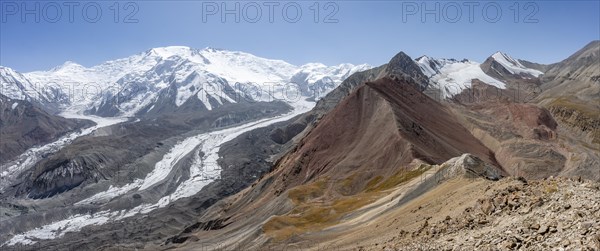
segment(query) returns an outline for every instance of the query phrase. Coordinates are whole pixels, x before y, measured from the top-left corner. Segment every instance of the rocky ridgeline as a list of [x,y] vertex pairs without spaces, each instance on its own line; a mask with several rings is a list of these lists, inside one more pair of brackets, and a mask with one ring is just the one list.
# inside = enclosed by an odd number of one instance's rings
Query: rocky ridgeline
[[550,107],[550,111],[553,113],[554,117],[558,118],[562,122],[567,125],[584,133],[590,135],[592,143],[600,143],[600,119],[592,117],[587,114],[576,109],[564,106],[555,105]]
[[578,179],[550,178],[544,180],[528,181],[522,178],[507,178],[485,188],[485,197],[478,199],[473,206],[467,208],[456,218],[447,217],[440,222],[432,223],[425,221],[417,230],[409,232],[401,230],[396,238],[385,244],[384,250],[600,250],[600,183]]

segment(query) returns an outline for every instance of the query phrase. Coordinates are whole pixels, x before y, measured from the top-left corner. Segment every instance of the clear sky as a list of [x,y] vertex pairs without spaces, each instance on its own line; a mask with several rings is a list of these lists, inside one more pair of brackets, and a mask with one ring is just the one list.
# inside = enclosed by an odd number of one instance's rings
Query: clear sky
[[[298,65],[310,62],[321,62],[327,64],[349,63],[379,65],[385,63],[400,50],[414,57],[425,55],[440,58],[467,58],[481,62],[496,51],[504,51],[514,57],[542,63],[554,63],[567,57],[591,41],[600,39],[600,1],[498,1],[494,2],[406,1],[334,1],[273,2],[215,1],[211,2],[187,1],[118,2],[112,1],[90,2],[73,5],[68,2],[20,1],[4,1],[0,2],[0,64],[22,72],[49,69],[70,60],[89,67],[108,60],[125,57],[155,47],[174,45],[182,45],[198,48],[211,47],[248,52],[263,57],[283,60]],[[98,8],[102,15],[96,14]],[[302,15],[296,14],[298,8]]]

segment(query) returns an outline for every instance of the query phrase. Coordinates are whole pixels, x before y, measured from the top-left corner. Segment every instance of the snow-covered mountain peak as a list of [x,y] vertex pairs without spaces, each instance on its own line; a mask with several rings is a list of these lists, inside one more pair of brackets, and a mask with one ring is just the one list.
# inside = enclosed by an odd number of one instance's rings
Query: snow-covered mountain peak
[[328,67],[324,64],[320,63],[308,63],[303,65],[299,68],[307,70],[314,69],[324,68]]
[[296,71],[298,67],[281,60],[265,59],[248,53],[236,51],[216,50],[207,49],[200,52],[201,55],[208,60],[209,64],[204,65],[206,70],[213,73],[224,77],[230,84],[251,82],[261,84],[265,83],[284,82]]
[[[361,69],[361,71],[373,68],[372,66],[368,64],[363,64],[355,65],[347,64],[351,66],[353,67],[351,68],[356,68]],[[346,65],[346,64],[342,64],[345,65]]]
[[372,66],[365,64],[355,65],[347,63],[343,63],[336,66],[328,66],[324,64],[320,63],[308,63],[301,66],[300,65],[299,71],[304,71],[321,70],[326,69],[340,71],[348,71],[354,69],[362,70],[366,70],[372,68]]
[[67,61],[62,64],[62,65],[53,68],[49,71],[55,72],[64,71],[68,71],[85,69],[87,68],[75,62],[71,61]]
[[226,51],[226,50],[222,48],[208,47],[204,47],[206,48],[202,49],[202,51],[208,51],[212,52],[221,51]]
[[18,73],[11,68],[3,66],[0,66],[0,76],[8,76],[13,74],[17,74]]
[[336,80],[342,80],[346,78],[351,74],[358,71],[363,71],[372,68],[370,65],[364,64],[359,65],[345,64],[340,64],[336,66],[328,66],[321,63],[310,63],[300,66],[299,69],[295,72],[294,76],[301,74],[307,75],[307,79],[311,82],[315,82],[325,77],[330,77]]
[[153,48],[147,51],[148,56],[152,56],[157,57],[161,59],[165,59],[169,58],[173,56],[178,56],[182,58],[192,58],[198,55],[198,50],[190,48],[191,47],[181,46],[169,46],[165,47],[161,47]]
[[439,71],[439,70],[442,66],[438,61],[428,56],[424,55],[414,60],[419,66],[424,75],[428,77],[430,77],[440,72]]
[[504,52],[498,51],[491,56],[491,57],[500,63],[507,62],[507,65],[515,66],[524,68],[524,66],[517,60],[513,58]]
[[504,57],[510,57],[505,53],[500,51],[496,51],[491,57],[495,58]]
[[516,75],[525,76],[538,77],[543,74],[543,72],[533,69],[525,67],[518,59],[514,59],[509,55],[503,52],[497,51],[499,52],[494,53],[490,58],[499,64],[504,68],[510,73]]
[[35,100],[41,103],[46,103],[49,99],[56,98],[56,93],[53,93],[52,89],[48,88],[40,89],[39,86],[34,84],[22,74],[8,67],[0,66],[0,94],[16,100],[24,100],[31,101]]
[[[1,93],[10,97],[12,95],[7,95],[6,91],[10,88],[13,89],[23,85],[24,83],[28,82],[26,78],[21,74],[8,67],[0,66],[0,80],[2,85],[0,91]],[[16,89],[14,90],[17,91]]]
[[421,63],[426,63],[434,60],[433,58],[426,55],[423,55],[415,59],[416,62]]

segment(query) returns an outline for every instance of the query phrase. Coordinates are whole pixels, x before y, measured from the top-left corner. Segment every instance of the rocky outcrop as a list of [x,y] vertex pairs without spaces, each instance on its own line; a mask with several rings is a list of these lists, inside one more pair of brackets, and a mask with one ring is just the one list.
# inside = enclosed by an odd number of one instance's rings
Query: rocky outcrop
[[496,167],[490,164],[485,162],[479,158],[470,154],[466,153],[459,157],[453,158],[440,165],[449,178],[453,177],[457,177],[461,176],[470,179],[479,178],[483,178],[491,180],[498,180],[503,177],[501,171]]
[[581,135],[584,140],[592,144],[600,144],[600,115],[592,110],[592,109],[583,104],[578,104],[562,99],[558,99],[549,105],[549,109],[556,118],[560,120],[561,124],[571,129]]

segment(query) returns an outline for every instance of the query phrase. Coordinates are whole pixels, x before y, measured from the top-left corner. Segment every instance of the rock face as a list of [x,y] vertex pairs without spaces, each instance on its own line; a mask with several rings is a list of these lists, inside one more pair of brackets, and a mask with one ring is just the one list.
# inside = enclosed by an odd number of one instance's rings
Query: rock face
[[354,74],[349,77],[337,88],[331,92],[318,102],[312,113],[316,113],[318,118],[330,110],[349,94],[358,86],[366,82],[371,81],[388,76],[406,77],[412,79],[412,83],[417,89],[427,87],[427,78],[420,70],[417,64],[407,55],[403,52],[398,52],[387,64],[365,71]]
[[66,119],[58,116],[51,115],[27,101],[12,99],[0,94],[0,153],[0,165],[23,153],[26,150],[34,146],[50,142],[69,132],[86,127],[92,126],[92,122],[88,121]]
[[562,122],[562,124],[572,129],[576,133],[580,135],[583,140],[591,144],[600,144],[600,116],[587,105],[577,104],[564,100],[559,99],[551,104],[549,108],[553,115]]
[[427,78],[422,72],[419,66],[409,56],[402,52],[400,52],[391,59],[389,63],[385,67],[385,75],[378,75],[379,78],[386,76],[394,76],[406,78],[409,78],[413,81],[409,82],[418,90],[422,92],[427,89],[429,83]]

